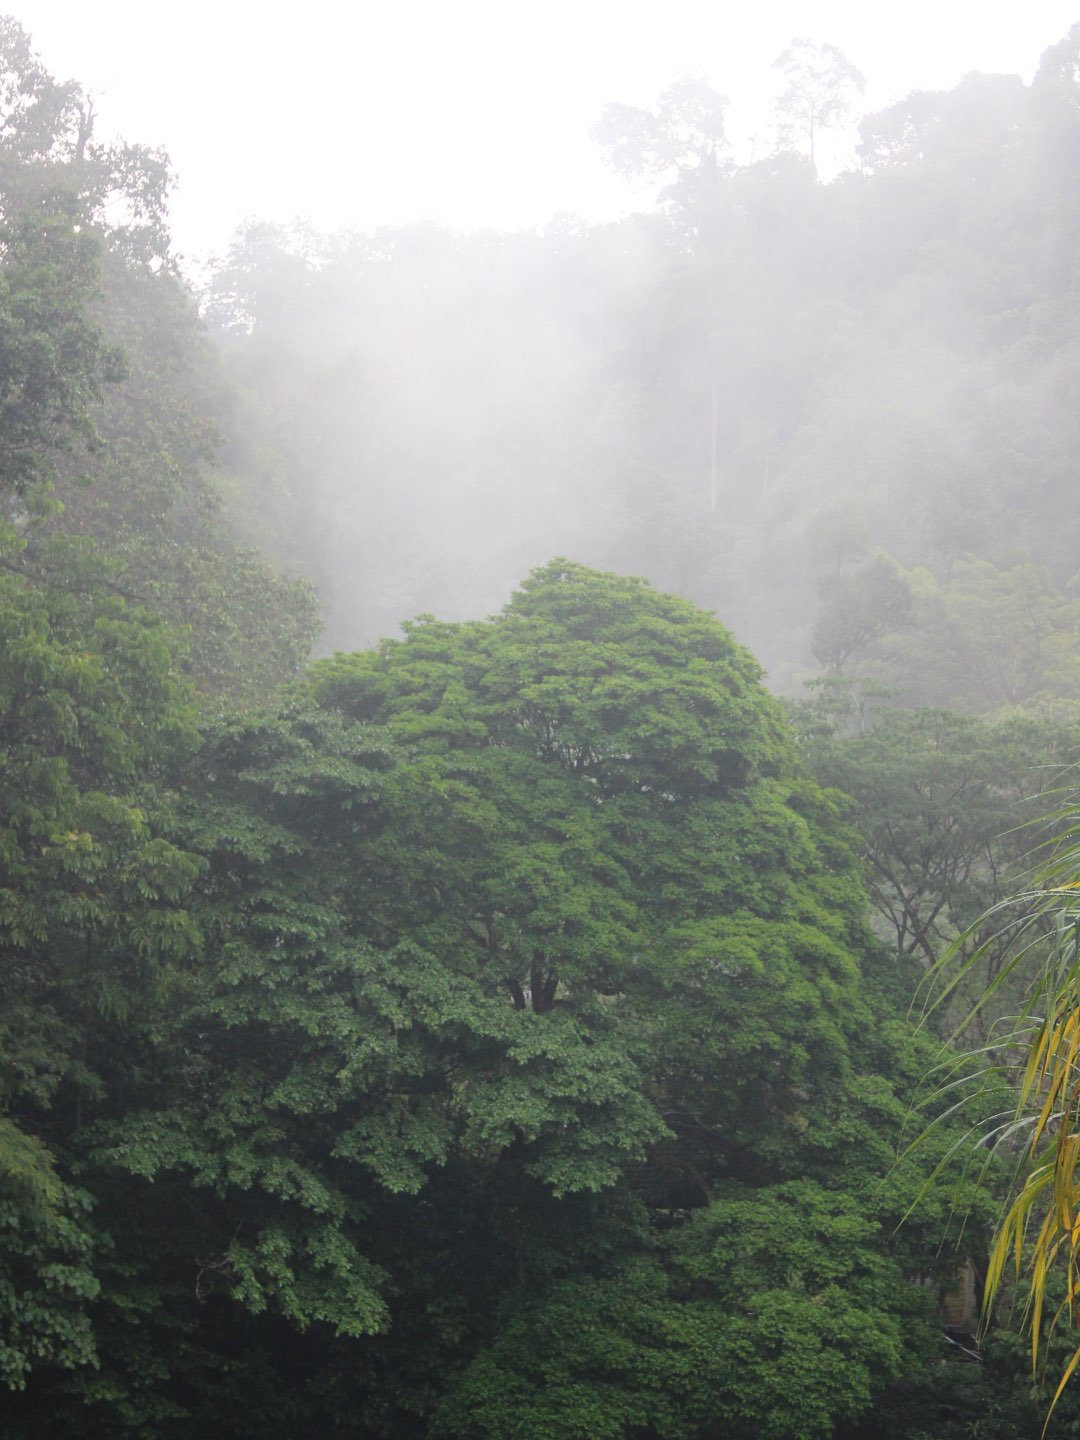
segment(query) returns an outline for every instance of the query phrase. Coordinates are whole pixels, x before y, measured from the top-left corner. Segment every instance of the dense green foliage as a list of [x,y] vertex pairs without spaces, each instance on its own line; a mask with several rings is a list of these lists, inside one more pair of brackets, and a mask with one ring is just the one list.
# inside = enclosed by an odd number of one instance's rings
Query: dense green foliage
[[[559,562],[534,575],[495,622],[449,626],[426,620],[377,651],[324,663],[284,710],[212,726],[190,763],[177,750],[151,827],[157,868],[138,890],[150,915],[94,913],[92,971],[124,990],[88,1004],[87,1091],[70,1122],[50,1103],[56,1153],[98,1203],[80,1321],[91,1326],[99,1367],[88,1380],[48,1378],[26,1392],[26,1427],[46,1412],[69,1433],[189,1434],[218,1383],[242,1410],[251,1380],[232,1367],[238,1347],[272,1355],[287,1324],[314,1344],[293,1354],[293,1422],[329,1429],[327,1404],[380,1434],[619,1435],[637,1414],[655,1436],[828,1434],[922,1353],[930,1337],[923,1292],[910,1280],[937,1247],[946,1201],[898,1243],[889,1234],[920,1183],[915,1167],[881,1188],[905,1119],[901,1097],[924,1062],[903,1021],[882,1024],[859,978],[856,951],[869,948],[848,836],[830,799],[805,777],[752,659],[708,616],[642,585]],[[144,957],[107,962],[135,925]],[[534,1352],[538,1331],[564,1342]],[[148,1353],[132,1374],[131,1345]]]
[[[1062,828],[1062,817],[1046,818],[1063,786],[1068,787],[1078,739],[1075,711],[1067,707],[1045,713],[1010,710],[983,717],[929,709],[906,711],[883,706],[851,683],[825,680],[814,699],[790,706],[806,754],[818,779],[846,792],[854,802],[852,818],[863,839],[864,870],[877,930],[900,957],[915,959],[929,972],[951,946],[959,966],[978,951],[979,959],[952,1000],[951,1013],[958,1019],[973,1002],[977,985],[996,983],[1012,944],[993,911],[1027,883],[1034,851],[1048,844]],[[1017,998],[1016,985],[1010,982],[987,1012],[971,1018],[980,1029]]]
[[[1022,878],[1045,788],[1066,783],[1076,741],[1075,452],[1075,285],[1076,31],[1048,53],[1033,85],[979,75],[862,121],[861,169],[824,187],[814,175],[815,138],[842,121],[862,78],[833,48],[799,41],[783,55],[785,145],[751,167],[724,160],[724,101],[702,80],[676,81],[653,112],[609,105],[596,132],[618,170],[664,184],[659,213],[591,229],[567,219],[538,235],[461,237],[422,226],[331,240],[250,224],[210,281],[203,323],[169,253],[166,156],[97,141],[88,100],[45,74],[15,21],[0,21],[0,1313],[0,1421],[5,1437],[378,1437],[485,1440],[1034,1436],[1040,1425],[1016,1343],[999,1333],[975,1367],[942,1365],[939,1302],[962,1260],[985,1255],[998,1157],[977,1183],[936,1174],[959,1133],[947,1116],[905,1150],[937,1044],[906,1015],[927,969],[957,937],[995,976],[1006,954],[969,926]],[[494,619],[411,620],[400,638],[303,667],[318,623],[309,573],[326,596],[330,640],[368,642],[429,601],[450,617],[482,614],[532,570]],[[696,600],[723,610],[790,684],[819,667],[816,698],[782,710],[750,654]]]

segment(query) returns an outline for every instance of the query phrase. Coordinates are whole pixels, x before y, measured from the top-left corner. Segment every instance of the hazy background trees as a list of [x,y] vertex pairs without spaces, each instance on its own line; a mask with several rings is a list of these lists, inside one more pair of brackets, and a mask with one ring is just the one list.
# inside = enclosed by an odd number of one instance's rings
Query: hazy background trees
[[[821,628],[866,613],[860,597],[872,568],[892,563],[909,576],[911,603],[888,611],[896,642],[870,628],[844,665],[873,663],[897,692],[928,702],[981,710],[1061,687],[1077,543],[1070,502],[1076,455],[1076,205],[1071,178],[1080,122],[1061,42],[1032,82],[972,74],[950,93],[918,94],[860,122],[859,166],[822,185],[797,145],[740,167],[724,147],[724,100],[700,77],[677,80],[652,111],[609,103],[596,130],[618,171],[663,182],[659,211],[602,227],[559,218],[541,234],[455,234],[430,226],[330,237],[251,224],[214,271],[204,305],[239,407],[224,426],[228,490],[246,533],[316,579],[327,613],[326,646],[349,646],[391,632],[403,613],[480,614],[497,607],[516,574],[556,552],[647,576],[717,610],[763,656],[774,686],[793,692],[820,664]],[[928,677],[909,651],[943,646],[942,613],[967,607],[970,637],[1027,566],[1040,570],[1041,606],[1055,614],[1051,660],[1018,633],[1003,641],[999,680],[969,656],[967,680]],[[853,67],[827,47],[797,42],[783,62],[825,115],[840,116],[831,88],[857,98]]]

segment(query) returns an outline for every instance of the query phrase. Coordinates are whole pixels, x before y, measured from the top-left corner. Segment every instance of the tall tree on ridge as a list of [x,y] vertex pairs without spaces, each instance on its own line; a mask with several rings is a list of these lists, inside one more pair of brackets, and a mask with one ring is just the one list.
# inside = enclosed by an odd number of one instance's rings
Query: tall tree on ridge
[[782,145],[790,146],[805,142],[812,165],[816,163],[816,145],[821,131],[841,124],[849,115],[854,97],[865,92],[865,78],[836,46],[806,38],[794,38],[773,64],[784,73],[786,84],[776,106],[779,122],[779,134]]

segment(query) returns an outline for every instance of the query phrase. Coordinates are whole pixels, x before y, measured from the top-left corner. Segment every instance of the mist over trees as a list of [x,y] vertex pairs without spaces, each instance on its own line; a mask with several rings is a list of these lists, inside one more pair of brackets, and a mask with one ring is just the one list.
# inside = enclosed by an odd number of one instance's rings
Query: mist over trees
[[[1050,50],[1029,87],[1010,77],[970,75],[951,93],[919,94],[859,122],[859,168],[821,185],[801,139],[750,166],[725,158],[723,100],[701,80],[678,80],[650,112],[609,104],[595,131],[619,172],[664,178],[662,209],[603,227],[559,218],[540,234],[453,234],[430,225],[329,238],[253,224],[240,234],[212,280],[206,308],[212,331],[224,331],[225,364],[263,417],[258,455],[226,452],[253,534],[317,581],[327,610],[326,646],[355,645],[392,632],[403,613],[484,614],[498,606],[516,576],[555,553],[638,574],[716,609],[765,662],[774,686],[791,691],[821,666],[872,662],[902,697],[978,711],[1069,687],[1076,542],[1069,499],[1075,453],[1075,281],[1077,94],[1068,64],[1075,33]],[[1019,597],[1025,611],[994,655],[981,617]],[[888,565],[911,600],[869,593],[864,578]],[[865,629],[853,646],[837,635],[854,611]],[[907,641],[941,665],[911,664]]]
[[[457,233],[426,224],[331,236],[250,221],[194,294],[170,250],[166,154],[98,139],[87,94],[46,74],[17,21],[0,30],[0,1413],[4,1437],[350,1436],[626,1440],[1034,1437],[1042,1425],[1021,1342],[1006,1324],[982,1340],[979,1365],[942,1365],[942,1345],[975,1354],[970,1312],[942,1338],[959,1271],[985,1257],[1009,1156],[993,1153],[960,1177],[939,1171],[963,1127],[923,1086],[952,1022],[985,1044],[1016,989],[973,1020],[969,993],[1008,963],[979,917],[1018,887],[1051,786],[1068,787],[1080,728],[1080,596],[1076,591],[1080,25],[1047,52],[1033,82],[982,74],[859,120],[858,168],[821,182],[821,136],[856,115],[863,77],[835,47],[802,37],[784,51],[775,152],[737,165],[725,140],[726,102],[702,76],[676,78],[652,111],[608,102],[594,132],[617,172],[661,187],[655,208],[611,225],[558,217],[537,234]],[[921,1029],[908,1013],[928,971],[955,942],[980,965]],[[938,1124],[907,1150],[917,1106]]]

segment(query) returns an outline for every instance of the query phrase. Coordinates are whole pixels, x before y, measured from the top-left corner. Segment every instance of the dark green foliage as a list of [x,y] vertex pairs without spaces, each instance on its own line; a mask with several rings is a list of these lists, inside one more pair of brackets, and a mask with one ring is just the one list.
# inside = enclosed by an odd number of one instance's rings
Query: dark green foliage
[[[1038,850],[1052,839],[1055,827],[1041,818],[1057,806],[1056,791],[1068,781],[1075,759],[1077,728],[1071,706],[1056,707],[1043,714],[1011,711],[987,718],[926,709],[903,711],[880,705],[841,682],[824,686],[816,700],[792,706],[792,714],[803,735],[804,751],[818,779],[847,792],[853,799],[852,821],[861,835],[866,878],[879,931],[900,957],[914,958],[925,973],[951,944],[964,956],[983,951],[978,978],[970,975],[947,1009],[954,1022],[962,1021],[977,986],[994,981],[1007,957],[1008,941],[988,912],[1024,885]],[[1014,983],[977,1023],[985,1026],[1017,1000]]]
[[118,378],[124,369],[118,352],[108,346],[87,312],[96,289],[99,255],[98,241],[79,229],[76,197],[61,189],[44,198],[41,212],[4,218],[0,234],[0,483],[7,494],[5,512],[11,513],[12,495],[39,506],[54,475],[54,451],[79,439],[93,443],[97,436],[91,408],[101,397],[101,382]]
[[[867,945],[848,835],[829,797],[806,779],[753,661],[711,617],[635,582],[558,561],[533,575],[499,618],[486,624],[417,623],[376,652],[324,662],[290,705],[210,726],[192,763],[175,758],[150,840],[174,858],[144,901],[156,918],[146,965],[92,1024],[81,1117],[51,1123],[95,1198],[93,1284],[78,1314],[93,1325],[99,1370],[41,1377],[17,1413],[49,1416],[68,1433],[191,1436],[211,1412],[239,1436],[266,1367],[283,1374],[262,1428],[338,1434],[344,1420],[381,1435],[742,1434],[825,1436],[920,1354],[927,1334],[920,1290],[906,1282],[944,1226],[942,1201],[897,1245],[887,1237],[926,1177],[913,1161],[882,1190],[906,1111],[881,1071],[911,1080],[925,1062],[901,1021],[875,1023],[852,948]],[[108,914],[95,953],[105,956],[136,922]]]
[[[33,1380],[126,1410],[132,1391],[109,1381],[107,1338],[155,1308],[171,1283],[167,1270],[156,1281],[117,1251],[112,1229],[140,1231],[87,1156],[94,1125],[116,1117],[153,1072],[167,1002],[203,944],[204,931],[187,904],[207,862],[166,835],[173,798],[165,779],[196,740],[194,693],[184,670],[194,669],[243,695],[296,672],[314,619],[307,596],[246,557],[238,567],[216,541],[208,546],[221,608],[242,594],[255,612],[251,620],[199,616],[192,638],[217,645],[213,668],[182,633],[201,583],[206,613],[206,557],[197,584],[169,587],[167,561],[180,550],[174,525],[181,487],[155,489],[148,472],[167,473],[184,445],[208,459],[203,426],[188,409],[175,424],[166,423],[160,368],[139,416],[107,408],[106,395],[132,373],[117,345],[119,314],[97,310],[104,270],[114,295],[127,288],[168,298],[146,332],[158,352],[191,351],[192,306],[168,271],[164,158],[140,148],[94,144],[90,109],[74,85],[57,86],[40,67],[15,21],[0,22],[0,86],[4,107],[0,149],[0,842],[0,1381],[17,1389]],[[164,1364],[147,1352],[143,1389]]]
[[154,784],[165,759],[194,734],[188,688],[175,676],[175,650],[158,619],[131,609],[121,600],[43,590],[16,576],[0,577],[0,667],[3,719],[0,729],[0,1159],[0,1201],[5,1217],[0,1265],[6,1382],[22,1384],[30,1364],[46,1360],[69,1367],[95,1358],[86,1309],[100,1289],[91,1261],[90,1198],[72,1178],[69,1143],[103,1098],[102,1073],[118,1020],[129,1016],[156,994],[168,966],[191,954],[196,930],[179,904],[201,866],[158,834],[147,815],[158,804]]
[[[338,243],[251,226],[215,280],[209,311],[227,338],[217,356],[169,259],[164,155],[98,143],[79,88],[54,84],[10,20],[0,32],[0,807],[0,1371],[5,1435],[95,1437],[639,1437],[1030,1434],[1034,1413],[1008,1340],[988,1344],[984,1379],[934,1366],[933,1301],[953,1277],[958,1216],[977,1255],[990,1208],[975,1185],[926,1184],[955,1138],[947,1121],[897,1163],[912,1098],[937,1052],[902,1016],[921,971],[1022,865],[1024,821],[1073,742],[1075,364],[1075,36],[1049,54],[1035,85],[971,76],[949,96],[917,96],[863,125],[865,172],[826,190],[794,154],[739,168],[722,160],[724,102],[702,80],[677,82],[654,114],[610,106],[602,135],[619,168],[669,179],[663,217],[514,237],[456,237],[423,225]],[[372,636],[441,583],[450,614],[479,614],[543,548],[643,571],[737,616],[794,678],[814,654],[837,683],[797,717],[813,781],[753,660],[711,616],[646,584],[558,560],[535,572],[492,622],[412,621],[402,639],[326,662],[264,711],[214,711],[264,700],[299,671],[317,624],[312,592],[233,544],[233,524],[292,564],[319,565],[341,640]],[[914,703],[1033,707],[997,720],[875,709],[848,672],[854,661]],[[864,874],[890,949],[864,924]]]
[[914,1362],[904,1321],[922,1309],[916,1291],[907,1291],[908,1317],[896,1303],[897,1269],[876,1247],[872,1226],[855,1202],[805,1181],[752,1192],[731,1189],[659,1241],[653,1254],[621,1260],[598,1277],[568,1277],[538,1297],[513,1297],[494,1343],[469,1365],[454,1396],[441,1410],[433,1434],[449,1436],[609,1437],[647,1435],[663,1440],[712,1434],[783,1437],[830,1435],[836,1423],[865,1409],[879,1380]]
[[332,838],[338,825],[350,836],[376,794],[386,749],[331,722],[297,720],[294,724],[228,727],[198,756],[205,798],[182,805],[178,820],[185,843],[209,860],[198,903],[204,955],[214,957],[184,985],[186,1002],[159,1063],[174,1057],[180,1066],[158,1106],[101,1129],[95,1143],[114,1165],[151,1180],[161,1171],[180,1170],[207,1193],[207,1219],[216,1208],[220,1250],[209,1249],[202,1264],[207,1286],[223,1282],[257,1314],[270,1306],[303,1327],[318,1319],[346,1334],[362,1333],[383,1323],[378,1274],[355,1248],[366,1208],[359,1183],[348,1183],[353,1161],[378,1167],[379,1135],[360,1143],[367,1092],[381,1093],[379,1052],[393,1043],[376,1010],[356,998],[366,965],[364,942],[355,940],[342,910],[349,885],[346,854],[335,855]]
[[[939,1360],[917,1377],[906,1377],[884,1390],[862,1422],[837,1430],[837,1440],[874,1440],[883,1434],[901,1440],[1038,1440],[1050,1432],[1072,1440],[1080,1433],[1080,1411],[1074,1391],[1067,1390],[1055,1408],[1051,1432],[1046,1430],[1046,1410],[1055,1386],[1032,1382],[1030,1344],[1013,1329],[993,1329],[981,1341],[976,1352],[968,1341],[965,1353],[942,1338]],[[1048,1359],[1047,1376],[1060,1374],[1072,1350],[1067,1333],[1059,1332]]]
[[96,1363],[97,1354],[88,1305],[99,1294],[100,1282],[91,1264],[92,1245],[87,1223],[88,1197],[58,1180],[49,1155],[35,1137],[24,1134],[7,1117],[0,1117],[0,1220],[4,1236],[0,1254],[0,1387],[22,1389],[32,1368],[49,1364],[69,1369]]

